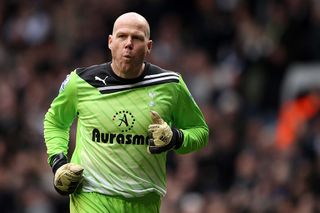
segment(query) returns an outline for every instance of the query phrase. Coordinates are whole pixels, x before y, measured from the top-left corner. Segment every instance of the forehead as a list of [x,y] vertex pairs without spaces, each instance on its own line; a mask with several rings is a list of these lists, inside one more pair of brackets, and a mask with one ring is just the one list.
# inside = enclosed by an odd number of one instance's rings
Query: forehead
[[141,20],[134,18],[122,18],[124,19],[119,19],[114,23],[113,34],[115,34],[119,32],[126,32],[144,34],[146,37],[147,35],[147,27],[146,23],[142,20]]

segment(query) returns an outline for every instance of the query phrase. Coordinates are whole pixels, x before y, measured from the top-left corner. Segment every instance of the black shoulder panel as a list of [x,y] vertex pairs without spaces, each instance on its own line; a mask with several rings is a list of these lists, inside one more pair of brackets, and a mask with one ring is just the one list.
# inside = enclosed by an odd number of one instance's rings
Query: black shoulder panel
[[121,78],[115,74],[112,70],[110,63],[111,62],[107,63],[83,68],[78,68],[76,71],[77,74],[88,83],[99,90],[102,93],[111,93],[119,91],[160,84],[173,82],[178,83],[179,81],[179,74],[174,72],[163,69],[155,65],[148,63],[145,64],[145,69],[142,75],[137,78],[133,79],[127,79]]
[[107,79],[108,79],[110,75],[107,71],[107,64],[105,63],[103,64],[95,65],[87,67],[82,68],[78,68],[77,67],[76,72],[78,75],[80,77],[88,83],[93,86],[97,88],[103,86],[107,85]]

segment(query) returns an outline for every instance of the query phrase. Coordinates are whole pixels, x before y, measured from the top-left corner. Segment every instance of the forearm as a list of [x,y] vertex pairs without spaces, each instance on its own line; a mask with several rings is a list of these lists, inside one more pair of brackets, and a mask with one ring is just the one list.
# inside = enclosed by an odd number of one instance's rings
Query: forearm
[[57,154],[60,153],[64,153],[66,156],[68,151],[69,131],[69,128],[65,128],[59,127],[53,122],[50,121],[50,113],[47,113],[46,117],[44,121],[44,134],[45,142],[47,149],[48,159],[48,163],[50,163],[52,157]]
[[184,137],[183,136],[184,139],[182,144],[180,148],[175,151],[179,154],[186,154],[191,152],[196,151],[206,146],[208,142],[208,140],[209,130],[207,126],[202,126],[204,127],[197,127],[189,129],[186,129],[182,130]]

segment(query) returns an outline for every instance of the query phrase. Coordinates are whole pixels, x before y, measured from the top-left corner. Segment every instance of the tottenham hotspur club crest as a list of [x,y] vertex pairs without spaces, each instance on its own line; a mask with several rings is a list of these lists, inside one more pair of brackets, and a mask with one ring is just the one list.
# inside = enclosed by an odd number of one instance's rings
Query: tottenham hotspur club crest
[[135,118],[132,113],[128,111],[123,110],[121,111],[116,112],[112,119],[115,123],[116,121],[117,126],[120,127],[122,132],[126,132],[131,130],[132,129],[135,122]]

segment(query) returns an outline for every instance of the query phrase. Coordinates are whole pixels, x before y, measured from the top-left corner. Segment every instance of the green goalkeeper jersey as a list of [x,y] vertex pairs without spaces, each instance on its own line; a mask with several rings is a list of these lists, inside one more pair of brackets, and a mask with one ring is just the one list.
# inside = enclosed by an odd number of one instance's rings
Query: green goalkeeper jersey
[[208,129],[201,111],[193,99],[180,75],[174,72],[165,70],[149,63],[145,63],[145,68],[142,75],[135,79],[123,79],[113,73],[110,62],[85,68],[79,68],[69,74],[62,84],[58,95],[54,100],[45,116],[44,125],[44,134],[49,163],[54,155],[62,152],[67,156],[70,126],[77,117],[76,145],[70,161],[84,166],[84,179],[82,191],[89,192],[95,192],[115,196],[122,196],[127,198],[140,197],[151,192],[155,192],[162,196],[166,194],[166,153],[158,154],[151,154],[147,153],[148,137],[147,128],[152,123],[150,113],[151,109],[157,112],[171,126],[182,130],[184,137],[182,146],[175,151],[180,154],[194,151],[206,146],[208,139]]

